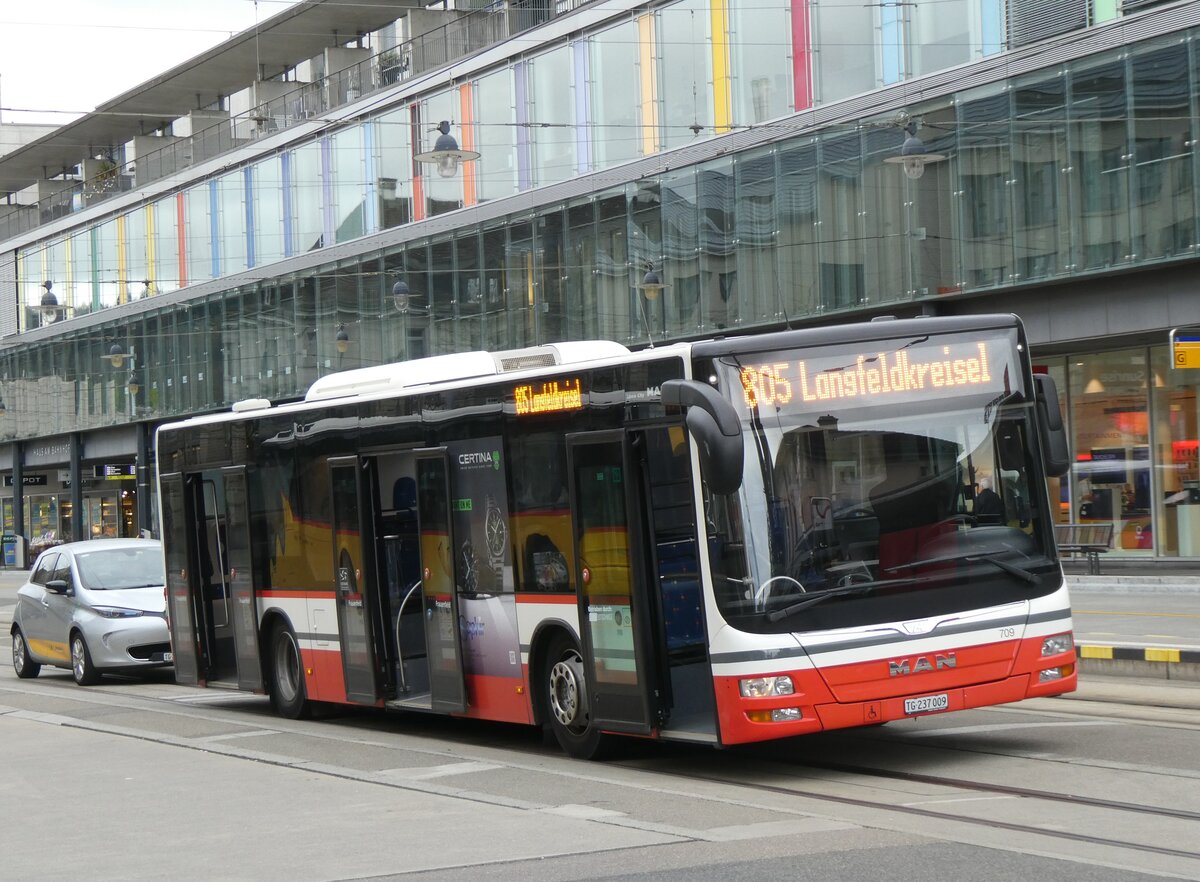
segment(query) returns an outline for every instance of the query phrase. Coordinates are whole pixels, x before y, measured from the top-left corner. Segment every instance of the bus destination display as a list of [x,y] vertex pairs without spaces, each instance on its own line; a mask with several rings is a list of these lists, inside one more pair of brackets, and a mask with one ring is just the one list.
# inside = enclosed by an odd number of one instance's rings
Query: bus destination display
[[795,358],[796,353],[771,353],[758,364],[743,365],[740,370],[745,405],[749,408],[824,403],[863,404],[1008,390],[1010,384],[1009,353],[1012,347],[1008,339],[938,341],[939,343],[837,357]]
[[574,411],[582,409],[581,379],[577,377],[566,379],[541,382],[514,387],[514,395],[516,415],[524,416]]

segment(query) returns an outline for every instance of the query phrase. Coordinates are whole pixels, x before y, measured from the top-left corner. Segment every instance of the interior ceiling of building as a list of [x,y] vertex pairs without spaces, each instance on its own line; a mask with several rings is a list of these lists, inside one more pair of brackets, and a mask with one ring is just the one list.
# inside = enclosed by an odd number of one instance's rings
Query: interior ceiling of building
[[140,134],[150,133],[193,111],[214,104],[221,97],[239,91],[257,79],[260,68],[268,78],[359,35],[379,29],[404,15],[406,9],[424,6],[420,0],[305,0],[259,23],[258,27],[238,34],[207,51],[102,104],[92,112],[15,151],[0,158],[0,194],[17,192],[44,178],[54,176],[77,165],[83,157],[107,146],[125,143]]

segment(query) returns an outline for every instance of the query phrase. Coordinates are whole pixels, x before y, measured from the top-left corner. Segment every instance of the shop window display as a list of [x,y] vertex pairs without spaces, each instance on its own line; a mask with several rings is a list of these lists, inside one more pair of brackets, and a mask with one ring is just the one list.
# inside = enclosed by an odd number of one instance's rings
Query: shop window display
[[1153,479],[1149,433],[1148,363],[1145,349],[1079,356],[1068,365],[1070,379],[1074,462],[1071,473],[1074,520],[1083,523],[1113,523],[1113,550],[1125,555],[1152,555],[1155,546],[1151,504]]

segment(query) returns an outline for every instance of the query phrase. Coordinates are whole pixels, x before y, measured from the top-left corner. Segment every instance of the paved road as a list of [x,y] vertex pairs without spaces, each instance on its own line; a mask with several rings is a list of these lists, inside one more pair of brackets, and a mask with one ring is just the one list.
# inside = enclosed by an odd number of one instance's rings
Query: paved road
[[348,712],[312,722],[278,719],[263,697],[176,686],[163,672],[141,680],[113,678],[83,690],[58,670],[24,682],[0,664],[0,738],[5,757],[0,793],[4,878],[31,879],[50,875],[102,880],[313,880],[415,879],[450,882],[479,877],[496,882],[721,882],[744,879],[802,882],[843,879],[1093,882],[1148,882],[1153,878],[1200,878],[1195,818],[1200,809],[1199,709],[1130,705],[1144,690],[1127,680],[1112,684],[1104,704],[1078,696],[899,721],[893,724],[723,751],[636,743],[613,763],[569,761],[527,727],[472,723],[427,715]]

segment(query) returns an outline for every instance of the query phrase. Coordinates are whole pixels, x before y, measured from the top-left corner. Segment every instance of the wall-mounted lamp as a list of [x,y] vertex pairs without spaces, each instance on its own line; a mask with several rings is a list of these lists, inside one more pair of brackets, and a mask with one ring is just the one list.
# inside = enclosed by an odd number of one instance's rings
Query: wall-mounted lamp
[[48,280],[42,283],[44,292],[40,299],[39,304],[35,308],[42,316],[43,322],[47,324],[54,322],[61,315],[65,315],[68,309],[66,306],[61,305],[52,290],[53,282]]
[[643,277],[641,283],[637,286],[643,293],[647,300],[657,300],[662,290],[670,286],[663,282],[661,274],[655,270],[652,263],[648,263],[646,272]]
[[5,403],[2,397],[0,397],[0,416],[6,414],[7,410]]
[[401,312],[407,312],[409,304],[410,288],[403,279],[396,281],[392,288],[392,296],[396,309]]
[[121,368],[127,355],[120,343],[117,342],[112,344],[107,354],[101,357],[103,359],[109,361],[113,368]]
[[902,166],[905,176],[915,181],[924,175],[925,165],[945,159],[945,155],[928,151],[924,143],[917,135],[918,126],[915,120],[909,120],[903,128],[906,133],[905,139],[898,155],[885,158],[884,162],[890,164],[898,164]]
[[339,354],[345,354],[349,348],[350,338],[345,328],[344,323],[339,323],[335,337],[335,346]]
[[434,130],[440,133],[432,150],[413,155],[416,161],[435,164],[439,175],[446,178],[452,177],[458,172],[459,163],[478,159],[481,155],[475,151],[460,149],[457,140],[449,134],[450,123],[443,119]]

